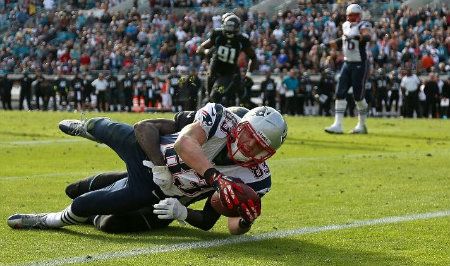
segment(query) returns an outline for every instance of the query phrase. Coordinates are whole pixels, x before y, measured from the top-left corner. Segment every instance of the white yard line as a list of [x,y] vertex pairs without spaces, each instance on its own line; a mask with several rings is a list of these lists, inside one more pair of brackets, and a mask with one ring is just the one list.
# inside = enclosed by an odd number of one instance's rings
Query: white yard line
[[0,181],[3,180],[15,180],[31,178],[46,178],[59,177],[76,176],[80,176],[81,179],[84,175],[91,175],[108,172],[119,172],[125,171],[125,167],[124,169],[110,169],[106,170],[96,169],[93,171],[89,170],[76,172],[65,172],[47,173],[30,175],[16,176],[0,176]]
[[399,223],[404,222],[421,220],[444,217],[450,216],[450,210],[444,210],[442,211],[408,215],[402,216],[386,217],[375,219],[355,221],[343,224],[336,224],[314,227],[308,227],[289,230],[283,230],[270,232],[258,235],[250,236],[245,235],[241,236],[232,236],[222,239],[208,241],[188,242],[177,244],[135,249],[131,250],[110,252],[95,254],[87,254],[83,256],[56,259],[38,262],[33,262],[22,265],[60,265],[78,263],[86,263],[96,261],[107,261],[117,259],[163,253],[184,251],[188,250],[204,248],[209,248],[232,244],[236,244],[260,241],[295,236],[331,231],[343,230],[352,228]]
[[27,145],[25,146],[36,145],[44,145],[48,144],[65,143],[71,143],[78,142],[87,141],[87,140],[80,138],[75,138],[71,139],[55,139],[35,140],[30,140],[10,141],[4,141],[0,142],[0,146],[6,145],[7,146],[22,146]]

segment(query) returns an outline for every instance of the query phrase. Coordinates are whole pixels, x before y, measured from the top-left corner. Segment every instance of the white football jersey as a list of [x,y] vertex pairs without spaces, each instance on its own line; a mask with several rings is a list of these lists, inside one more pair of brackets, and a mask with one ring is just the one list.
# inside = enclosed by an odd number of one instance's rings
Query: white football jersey
[[[207,140],[202,147],[209,160],[213,163],[215,168],[225,175],[241,179],[245,183],[254,189],[258,194],[262,195],[266,193],[270,190],[271,182],[271,177],[268,165],[264,163],[248,168],[237,165],[229,160],[225,163],[219,160],[215,160],[219,154],[226,154],[226,146],[227,138],[231,130],[240,120],[238,116],[229,111],[220,104],[209,103],[197,111],[194,121],[198,121],[207,135]],[[161,150],[167,165],[174,179],[174,188],[165,194],[173,194],[167,196],[183,196],[193,198],[209,192],[213,190],[202,177],[183,162],[181,158],[177,155],[173,147],[178,133],[161,137]]]
[[371,28],[370,22],[362,21],[356,24],[352,25],[352,22],[347,21],[342,24],[343,33],[342,40],[343,48],[344,60],[348,62],[362,62],[367,60],[367,42],[362,42],[364,41],[354,39],[355,35],[360,37],[360,30],[364,28]]

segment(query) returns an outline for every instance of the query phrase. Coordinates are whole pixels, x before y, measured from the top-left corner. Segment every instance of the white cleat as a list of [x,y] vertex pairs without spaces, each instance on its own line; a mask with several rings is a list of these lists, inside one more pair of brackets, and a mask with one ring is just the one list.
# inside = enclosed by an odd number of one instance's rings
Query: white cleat
[[352,134],[368,134],[368,131],[366,125],[362,126],[363,127],[359,126],[358,126],[354,128],[354,129],[349,132]]
[[47,214],[15,214],[11,216],[10,216],[7,221],[8,226],[9,226],[14,229],[49,229],[49,228],[45,221]]
[[87,127],[86,125],[89,120],[88,121],[84,121],[73,119],[69,119],[67,120],[63,120],[59,122],[59,129],[64,133],[68,135],[75,136],[79,136],[90,140],[97,141],[94,136],[87,132]]
[[332,126],[325,128],[324,131],[331,134],[343,134],[343,131],[341,126],[333,125]]

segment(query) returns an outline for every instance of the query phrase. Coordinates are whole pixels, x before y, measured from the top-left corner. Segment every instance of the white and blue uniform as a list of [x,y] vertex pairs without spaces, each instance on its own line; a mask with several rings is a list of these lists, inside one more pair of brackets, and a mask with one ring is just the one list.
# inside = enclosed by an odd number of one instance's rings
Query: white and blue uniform
[[367,41],[363,41],[359,30],[366,28],[371,28],[370,22],[363,21],[353,24],[347,20],[342,26],[343,32],[342,41],[344,60],[345,61],[341,70],[336,97],[338,99],[345,99],[348,89],[353,86],[355,101],[361,101],[364,97],[365,84],[369,70],[369,65],[367,53]]
[[[263,195],[270,190],[271,182],[271,177],[269,167],[264,163],[248,168],[237,165],[226,156],[227,154],[226,142],[231,129],[239,122],[240,118],[219,104],[209,103],[196,112],[195,121],[200,122],[201,126],[207,135],[207,141],[203,144],[202,149],[215,168],[225,175],[241,179],[245,183],[254,189],[259,195]],[[176,196],[192,198],[209,192],[213,190],[200,175],[187,166],[175,152],[173,148],[177,135],[175,134],[161,137],[161,150],[168,167],[172,174],[174,179],[174,185],[171,190],[166,192],[170,196]]]
[[[128,176],[104,188],[86,193],[74,199],[71,207],[74,214],[80,217],[87,217],[100,214],[114,214],[128,212],[152,205],[169,196],[178,198],[184,204],[188,204],[206,197],[214,191],[200,175],[187,166],[176,153],[173,147],[178,134],[161,137],[160,147],[167,165],[172,174],[174,187],[169,191],[162,191],[160,187],[154,183],[152,173],[142,162],[148,159],[137,142],[132,126],[115,122],[101,118],[92,125],[88,130],[96,139],[105,144],[115,151],[126,164]],[[219,104],[209,103],[196,113],[195,121],[199,121],[207,136],[207,140],[202,149],[218,170],[226,175],[240,179],[255,190],[259,195],[263,195],[270,190],[271,183],[270,172],[267,164],[263,163],[251,168],[242,167],[227,159],[226,141],[231,129],[239,122],[240,118]]]

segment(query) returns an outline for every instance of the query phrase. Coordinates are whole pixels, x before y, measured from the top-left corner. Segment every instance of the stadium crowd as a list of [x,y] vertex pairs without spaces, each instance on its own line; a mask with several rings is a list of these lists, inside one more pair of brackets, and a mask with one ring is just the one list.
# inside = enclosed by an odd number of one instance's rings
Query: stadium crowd
[[[0,21],[5,19],[15,26],[3,31],[0,41],[0,77],[3,108],[9,109],[13,83],[21,83],[20,108],[24,108],[23,102],[27,102],[27,109],[47,109],[50,101],[54,110],[88,109],[109,110],[133,110],[133,97],[143,98],[145,105],[171,110],[195,108],[198,90],[203,86],[198,75],[208,70],[208,59],[196,54],[196,49],[212,30],[221,26],[221,13],[215,13],[215,7],[236,4],[225,1],[148,1],[152,12],[140,14],[136,8],[124,13],[109,10],[120,1],[74,1],[60,9],[51,0],[39,1],[0,1]],[[325,1],[299,0],[298,8],[269,17],[263,13],[253,13],[239,4],[233,11],[243,20],[242,31],[246,33],[255,49],[261,74],[276,75],[272,86],[257,85],[261,100],[268,104],[274,93],[276,101],[270,104],[289,114],[312,114],[329,115],[337,74],[343,62],[342,52],[323,46],[342,34],[340,26],[345,20],[345,7],[348,1]],[[374,30],[370,47],[372,75],[366,86],[368,101],[372,108],[372,115],[396,115],[411,116],[411,111],[403,106],[410,101],[417,116],[448,117],[449,84],[445,77],[450,68],[449,52],[450,46],[450,16],[447,6],[427,7],[414,10],[408,7],[382,5],[376,1],[383,13],[376,17],[367,12],[362,18],[371,22]],[[178,3],[171,6],[196,6],[180,15],[167,12],[166,3]],[[415,73],[426,78],[412,86],[405,80]],[[247,64],[244,56],[237,63],[243,67]],[[354,104],[349,104],[348,114],[353,115]],[[360,1],[363,6],[370,6],[372,1]]]

